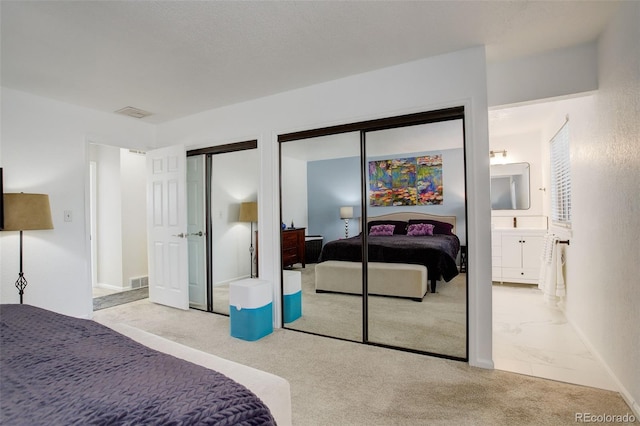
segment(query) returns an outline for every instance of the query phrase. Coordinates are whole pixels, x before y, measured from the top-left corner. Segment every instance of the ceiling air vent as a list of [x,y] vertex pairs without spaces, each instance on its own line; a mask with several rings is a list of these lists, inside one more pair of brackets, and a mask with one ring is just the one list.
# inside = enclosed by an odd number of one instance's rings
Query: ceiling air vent
[[116,111],[114,112],[116,113],[136,118],[143,118],[152,115],[152,113],[133,107],[129,106],[123,108]]

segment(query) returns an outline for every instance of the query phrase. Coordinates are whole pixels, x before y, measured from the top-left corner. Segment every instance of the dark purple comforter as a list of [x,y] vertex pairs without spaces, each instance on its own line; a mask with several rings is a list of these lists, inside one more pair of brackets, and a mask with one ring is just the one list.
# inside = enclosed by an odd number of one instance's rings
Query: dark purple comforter
[[[456,260],[460,247],[460,243],[458,237],[454,235],[447,235],[438,234],[431,236],[412,236],[404,235],[382,236],[368,236],[368,261],[375,262],[420,264],[427,267],[429,280],[438,280],[442,278],[448,282],[458,274]],[[323,248],[320,257],[320,261],[337,260],[358,262],[362,261],[361,236],[328,242]]]
[[194,424],[217,425],[270,425],[276,424],[267,406],[247,388],[219,373],[151,349],[93,321],[69,317],[27,305],[0,305],[0,423],[8,425],[107,425],[190,425]]

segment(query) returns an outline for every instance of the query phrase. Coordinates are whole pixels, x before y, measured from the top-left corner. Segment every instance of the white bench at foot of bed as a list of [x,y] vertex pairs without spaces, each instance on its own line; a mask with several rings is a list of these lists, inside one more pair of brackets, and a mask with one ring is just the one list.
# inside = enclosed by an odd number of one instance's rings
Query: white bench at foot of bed
[[[422,265],[390,263],[368,262],[368,286],[369,294],[409,298],[421,301],[427,292],[427,268]],[[319,262],[315,267],[315,278],[316,292],[331,292],[355,294],[362,294],[362,264],[358,262],[332,261]]]

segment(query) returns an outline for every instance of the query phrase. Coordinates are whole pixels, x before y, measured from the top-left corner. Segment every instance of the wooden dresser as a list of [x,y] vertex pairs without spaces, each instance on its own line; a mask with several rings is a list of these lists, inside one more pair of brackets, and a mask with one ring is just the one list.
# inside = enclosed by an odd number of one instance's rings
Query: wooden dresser
[[303,268],[305,267],[305,228],[294,228],[292,229],[284,229],[281,233],[282,267],[288,267],[297,263],[301,263]]

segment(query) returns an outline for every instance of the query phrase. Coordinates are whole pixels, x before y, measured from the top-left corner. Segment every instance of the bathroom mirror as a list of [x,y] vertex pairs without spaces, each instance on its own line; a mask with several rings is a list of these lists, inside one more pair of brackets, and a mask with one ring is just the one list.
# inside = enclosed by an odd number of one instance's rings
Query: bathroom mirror
[[527,163],[512,163],[506,164],[491,165],[490,169],[491,183],[491,202],[492,210],[525,210],[530,208],[530,165]]

